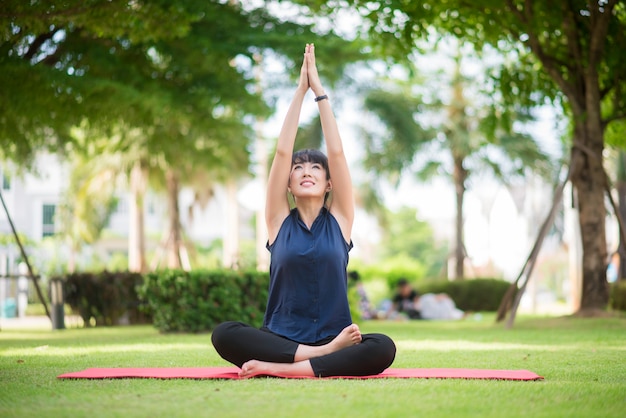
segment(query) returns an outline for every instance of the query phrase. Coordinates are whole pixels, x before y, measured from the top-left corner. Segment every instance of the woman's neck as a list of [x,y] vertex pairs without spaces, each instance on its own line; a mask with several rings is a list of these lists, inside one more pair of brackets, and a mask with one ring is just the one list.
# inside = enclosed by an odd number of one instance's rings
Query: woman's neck
[[323,200],[321,201],[317,200],[299,199],[296,203],[298,214],[300,218],[307,226],[310,229],[313,223],[318,216],[320,212],[323,207]]

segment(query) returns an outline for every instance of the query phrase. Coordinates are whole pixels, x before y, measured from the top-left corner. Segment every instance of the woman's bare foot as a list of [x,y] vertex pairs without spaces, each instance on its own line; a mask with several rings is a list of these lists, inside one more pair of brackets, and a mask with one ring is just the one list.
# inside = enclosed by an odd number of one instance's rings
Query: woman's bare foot
[[359,327],[355,324],[351,324],[343,329],[331,342],[321,346],[311,346],[300,344],[295,354],[293,363],[274,363],[255,360],[251,360],[243,364],[239,373],[239,377],[246,378],[263,375],[278,376],[313,376],[313,371],[309,359],[332,353],[351,346],[358,344],[362,341],[362,336]]
[[351,324],[342,330],[340,334],[336,337],[331,342],[327,344],[332,349],[331,353],[353,345],[359,344],[362,340],[362,336],[359,327],[355,324]]
[[302,344],[299,346],[295,354],[294,359],[296,362],[333,353],[353,345],[359,344],[362,340],[362,336],[359,327],[355,324],[351,324],[343,329],[333,340],[326,344],[321,346],[310,346]]
[[250,360],[242,365],[239,375],[240,378],[250,378],[256,376],[292,376],[311,377],[314,375],[309,360],[292,363],[273,363],[254,360]]
[[255,360],[250,360],[242,365],[241,369],[238,375],[241,378],[247,378],[255,376],[264,374],[268,374],[267,368],[270,363],[263,362]]

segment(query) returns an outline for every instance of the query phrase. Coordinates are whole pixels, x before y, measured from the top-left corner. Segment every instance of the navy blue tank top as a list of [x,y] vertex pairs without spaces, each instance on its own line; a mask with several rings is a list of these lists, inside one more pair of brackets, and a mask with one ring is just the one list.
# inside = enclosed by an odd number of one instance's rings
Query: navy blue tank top
[[352,242],[346,244],[338,223],[326,208],[323,208],[310,229],[299,218],[297,210],[294,208],[282,224],[275,241],[267,247],[271,254],[269,296],[263,325],[273,332],[300,343],[315,343],[329,337],[337,336],[344,328],[352,323],[347,296],[347,268]]

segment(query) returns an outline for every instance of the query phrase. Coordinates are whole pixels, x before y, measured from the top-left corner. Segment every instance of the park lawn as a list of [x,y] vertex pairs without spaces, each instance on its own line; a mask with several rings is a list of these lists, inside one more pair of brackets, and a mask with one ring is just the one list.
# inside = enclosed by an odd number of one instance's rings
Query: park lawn
[[541,318],[519,317],[513,329],[507,330],[489,314],[478,320],[471,318],[456,322],[366,322],[361,324],[362,332],[383,332],[392,337],[398,346],[394,367],[451,367],[531,370],[545,377],[544,381],[514,381],[439,379],[303,380],[268,378],[241,380],[129,379],[75,380],[57,379],[57,375],[92,367],[191,367],[228,366],[212,348],[209,334],[160,334],[151,326],[135,326],[87,329],[0,331],[0,417],[303,417],[534,417],[624,417],[626,409],[626,318]]

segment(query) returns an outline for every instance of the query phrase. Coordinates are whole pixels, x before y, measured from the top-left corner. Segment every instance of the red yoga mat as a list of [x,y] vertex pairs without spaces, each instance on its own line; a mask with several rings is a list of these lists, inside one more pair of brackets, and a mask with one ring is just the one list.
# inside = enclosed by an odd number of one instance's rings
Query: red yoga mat
[[[186,368],[91,368],[76,372],[62,374],[56,377],[66,379],[95,379],[118,378],[139,378],[178,379],[184,378],[193,379],[240,379],[238,373],[240,369],[236,367],[212,367]],[[514,380],[540,380],[544,378],[528,370],[499,370],[452,368],[390,368],[379,374],[367,376],[334,376],[328,378],[357,379],[384,378],[440,378]],[[287,378],[312,378],[310,377],[290,376]],[[276,375],[272,377],[288,377]]]

